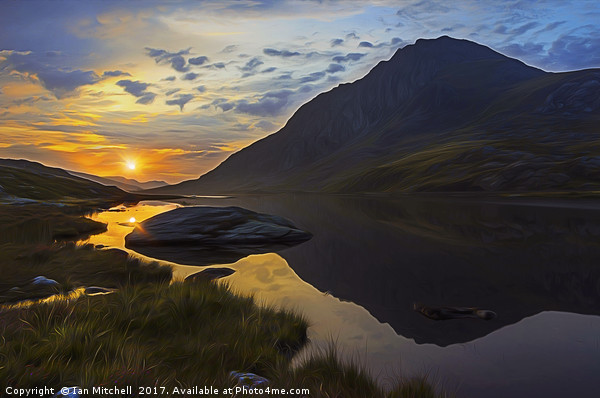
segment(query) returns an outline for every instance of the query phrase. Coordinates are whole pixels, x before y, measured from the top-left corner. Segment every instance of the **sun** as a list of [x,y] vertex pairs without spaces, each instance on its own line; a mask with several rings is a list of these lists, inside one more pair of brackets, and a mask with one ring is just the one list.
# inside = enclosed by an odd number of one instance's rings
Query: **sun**
[[136,166],[136,164],[132,161],[127,161],[127,164],[126,165],[129,170],[135,170]]

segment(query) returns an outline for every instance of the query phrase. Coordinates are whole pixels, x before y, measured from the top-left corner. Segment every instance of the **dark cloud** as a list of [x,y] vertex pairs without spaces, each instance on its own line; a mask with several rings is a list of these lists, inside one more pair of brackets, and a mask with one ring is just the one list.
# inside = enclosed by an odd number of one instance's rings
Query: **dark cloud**
[[206,91],[206,87],[203,85],[196,87],[196,90],[201,93],[205,92]]
[[169,76],[160,80],[167,81],[175,81],[176,79],[176,77],[174,76]]
[[342,65],[338,64],[330,64],[326,70],[326,72],[331,74],[339,72],[345,71],[345,67]]
[[370,48],[374,46],[371,42],[365,41],[363,41],[359,43],[358,47],[363,47]]
[[337,39],[332,39],[330,42],[331,47],[333,47],[338,46],[343,44],[344,40],[339,38],[335,38]]
[[216,69],[222,69],[226,67],[226,64],[223,62],[216,62],[218,63],[213,63],[213,64],[208,66],[208,67]]
[[539,56],[543,52],[544,48],[543,44],[535,43],[526,43],[520,44],[514,43],[501,48],[500,47],[500,51],[505,54],[512,57],[522,58],[525,56]]
[[288,105],[289,97],[293,95],[295,91],[289,90],[275,90],[277,91],[266,92],[257,102],[250,103],[246,100],[238,101],[235,107],[237,111],[259,116],[274,116],[280,113]]
[[204,56],[198,56],[200,57],[190,58],[188,59],[188,63],[192,65],[202,65],[208,62],[208,57]]
[[511,30],[510,33],[514,35],[521,35],[532,29],[540,25],[539,24],[538,22],[530,22]]
[[105,77],[110,77],[127,76],[131,76],[131,74],[129,73],[118,70],[113,70],[115,71],[107,71],[103,72],[102,76]]
[[165,50],[146,47],[147,55],[155,59],[156,64],[163,63],[169,63],[173,69],[179,72],[187,72],[189,68],[186,66],[186,62],[183,56],[189,54],[190,49],[182,50],[175,53],[169,52]]
[[195,80],[198,76],[199,78],[200,74],[192,72],[188,72],[190,73],[186,73],[182,78],[182,80],[186,80],[188,81]]
[[123,87],[126,92],[138,98],[137,103],[144,104],[148,104],[153,102],[156,96],[157,95],[153,93],[146,90],[151,85],[149,84],[138,81],[126,80],[121,80],[116,83],[119,87]]
[[508,32],[508,28],[506,25],[502,24],[499,24],[494,28],[493,33],[503,34],[507,34]]
[[292,73],[285,73],[280,75],[276,78],[279,80],[288,80],[292,79]]
[[39,61],[35,55],[29,52],[21,52],[2,50],[0,54],[4,59],[0,63],[0,69],[6,69],[15,71],[26,75],[26,78],[37,81],[46,89],[52,92],[56,98],[63,98],[73,94],[81,87],[87,85],[92,85],[97,83],[102,79],[93,71],[76,70],[58,68]]
[[345,38],[348,39],[360,40],[360,37],[355,33],[350,33],[346,35]]
[[156,94],[149,92],[144,95],[140,97],[139,98],[136,102],[137,103],[145,105],[149,104],[153,102],[156,96]]
[[168,105],[175,105],[179,106],[181,111],[182,111],[185,105],[186,104],[194,98],[194,96],[190,94],[179,94],[176,99],[171,100],[167,100],[166,103]]
[[226,112],[234,108],[235,104],[233,102],[229,102],[226,98],[217,98],[210,103],[201,106],[200,109],[207,109],[213,106],[220,109],[224,112]]
[[583,68],[600,67],[600,29],[596,29],[585,36],[578,36],[570,34],[561,36],[553,42],[548,51],[548,59],[544,64],[550,68],[557,70],[582,69]]
[[553,22],[546,25],[545,27],[535,33],[541,33],[551,31],[563,24],[567,22],[565,21],[556,21],[558,22]]
[[339,63],[354,61],[357,61],[367,55],[364,53],[349,53],[344,56],[336,56],[332,58],[333,61]]
[[242,67],[239,68],[243,73],[242,77],[246,77],[254,75],[257,71],[256,70],[257,67],[264,64],[264,62],[259,59],[260,58],[255,57],[250,60]]
[[278,68],[274,67],[271,67],[267,68],[261,71],[261,73],[270,73],[276,70]]
[[170,90],[165,93],[166,96],[170,96],[180,91],[181,89],[179,88],[174,89]]
[[278,50],[270,48],[265,48],[264,50],[263,48],[263,53],[270,56],[278,56],[286,58],[289,57],[297,56],[302,55],[298,52],[294,52],[287,50]]
[[303,77],[298,81],[301,83],[306,83],[316,81],[321,79],[327,74],[324,72],[315,72]]

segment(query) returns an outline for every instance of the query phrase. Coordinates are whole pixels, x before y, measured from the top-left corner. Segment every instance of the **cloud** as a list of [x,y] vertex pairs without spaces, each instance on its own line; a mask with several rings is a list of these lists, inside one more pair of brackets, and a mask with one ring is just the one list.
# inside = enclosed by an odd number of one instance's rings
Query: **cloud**
[[274,67],[271,67],[267,68],[261,71],[261,73],[270,73],[276,70],[278,68]]
[[64,68],[59,68],[39,61],[36,55],[30,52],[22,52],[6,50],[0,51],[0,69],[8,69],[23,74],[27,78],[35,82],[39,82],[44,88],[52,92],[56,98],[60,99],[74,94],[81,87],[87,85],[92,85],[97,83],[102,79],[93,71],[86,71],[78,69],[73,70]]
[[339,46],[343,44],[344,40],[339,38],[335,38],[337,39],[332,39],[330,42],[331,47]]
[[176,79],[176,77],[174,76],[170,76],[166,77],[160,80],[167,81],[175,81]]
[[190,49],[182,50],[175,53],[169,52],[165,50],[146,47],[147,55],[154,59],[157,64],[165,63],[169,63],[173,69],[179,72],[187,72],[189,68],[186,65],[186,61],[183,55],[189,54]]
[[188,59],[188,63],[192,65],[202,65],[207,62],[208,62],[208,57],[204,56],[198,56],[200,57],[190,58]]
[[255,74],[256,72],[256,68],[259,66],[264,64],[264,62],[259,59],[260,58],[255,57],[250,60],[242,67],[238,68],[245,73],[241,76],[243,77],[247,77]]
[[358,47],[363,47],[370,48],[374,46],[371,42],[365,41],[363,41],[359,43]]
[[442,0],[423,0],[416,3],[408,5],[398,10],[396,14],[401,17],[404,17],[417,20],[427,19],[433,14],[446,14],[452,10],[446,4],[452,4]]
[[186,104],[194,98],[194,96],[190,94],[179,94],[177,99],[169,100],[165,101],[167,105],[175,105],[179,106],[181,111],[182,111],[185,105]]
[[525,24],[511,30],[509,34],[517,35],[521,35],[534,28],[540,25],[539,24],[538,22],[530,22]]
[[508,56],[520,58],[526,56],[540,56],[544,49],[544,47],[542,44],[536,43],[524,43],[522,44],[514,43],[500,48],[500,51]]
[[332,58],[333,61],[339,63],[354,61],[357,61],[367,55],[364,53],[349,53],[344,56],[336,56]]
[[258,128],[264,131],[273,131],[277,126],[271,122],[267,120],[260,120],[260,121],[254,124],[254,127]]
[[195,80],[198,76],[199,78],[200,74],[192,72],[190,72],[186,74],[182,77],[182,80],[186,80],[188,81]]
[[563,24],[567,22],[565,21],[558,21],[547,24],[545,27],[535,33],[541,33],[551,31]]
[[344,37],[348,40],[349,39],[360,40],[360,37],[355,33],[349,33]]
[[553,42],[548,51],[548,60],[544,64],[551,68],[562,70],[587,68],[600,66],[600,29],[596,29],[588,35],[584,36],[578,36],[570,34],[561,36]]
[[157,94],[147,91],[147,88],[151,85],[149,84],[138,81],[126,80],[121,80],[116,83],[119,87],[123,87],[126,92],[138,98],[136,103],[143,104],[149,104],[153,102]]
[[226,66],[227,65],[223,62],[216,62],[218,63],[213,63],[212,65],[208,65],[205,67],[212,69],[224,69]]
[[327,74],[324,72],[313,72],[315,73],[311,73],[308,75],[303,77],[298,81],[301,83],[306,83],[316,81],[321,79]]
[[202,85],[197,87],[196,86],[196,90],[201,93],[205,92],[206,90],[206,86]]
[[127,76],[131,76],[131,74],[129,73],[118,70],[113,70],[115,71],[107,71],[103,72],[102,76],[105,77],[110,77]]
[[181,89],[179,88],[174,89],[170,90],[165,93],[166,96],[170,96],[180,91]]
[[330,64],[326,70],[326,72],[331,74],[339,72],[345,71],[345,67],[342,65],[338,64]]
[[286,58],[289,57],[297,56],[302,55],[298,52],[294,52],[287,50],[278,50],[270,48],[265,48],[264,50],[263,48],[263,53],[270,56],[278,56]]
[[274,116],[280,113],[288,105],[289,97],[293,95],[295,91],[289,90],[276,90],[264,94],[258,101],[251,103],[245,100],[238,101],[235,108],[237,111],[259,116]]
[[229,45],[227,46],[220,51],[223,53],[231,53],[235,51],[238,47],[237,45]]

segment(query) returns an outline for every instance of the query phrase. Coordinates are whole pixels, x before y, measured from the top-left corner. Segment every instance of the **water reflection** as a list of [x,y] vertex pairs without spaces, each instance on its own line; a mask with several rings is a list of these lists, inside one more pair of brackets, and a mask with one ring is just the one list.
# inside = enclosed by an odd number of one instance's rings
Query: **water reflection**
[[[299,246],[274,253],[249,256],[227,266],[237,270],[228,280],[234,290],[255,294],[259,302],[299,309],[312,323],[308,336],[317,344],[334,337],[341,348],[350,355],[358,353],[373,371],[385,377],[392,368],[401,373],[426,372],[437,374],[451,390],[459,385],[458,396],[514,397],[527,396],[562,397],[566,396],[595,397],[600,389],[596,376],[600,370],[600,274],[598,269],[600,212],[593,203],[583,208],[573,208],[570,203],[556,203],[551,206],[512,205],[504,203],[486,203],[418,198],[396,200],[288,195],[274,198],[253,197],[212,200],[195,200],[192,204],[236,205],[289,218],[298,226],[313,233],[313,239]],[[489,321],[472,319],[443,321],[428,320],[412,310],[414,302],[445,306],[477,306],[495,311],[499,317]],[[114,229],[109,226],[108,241],[96,235],[97,242],[122,247],[125,230],[109,244]],[[197,267],[177,267],[176,276],[182,277],[202,269]],[[138,213],[134,215],[140,221],[145,218]]]

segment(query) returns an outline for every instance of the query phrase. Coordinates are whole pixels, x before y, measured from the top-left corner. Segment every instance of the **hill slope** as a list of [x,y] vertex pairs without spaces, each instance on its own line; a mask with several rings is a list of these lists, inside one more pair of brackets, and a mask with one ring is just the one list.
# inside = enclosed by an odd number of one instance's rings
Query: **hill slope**
[[74,176],[59,168],[48,167],[38,163],[25,160],[0,159],[0,199],[11,199],[18,198],[39,201],[77,200],[126,199],[133,196],[114,186],[107,186],[78,177]]
[[600,69],[563,73],[548,73],[524,64],[476,43],[444,37],[419,41],[398,51],[390,60],[381,62],[363,78],[353,83],[341,85],[303,105],[280,131],[254,143],[231,156],[215,169],[198,179],[154,190],[158,192],[213,194],[258,191],[387,192],[404,191],[495,191],[600,190],[600,121]]
[[68,171],[69,174],[102,184],[108,186],[115,186],[123,190],[131,192],[140,191],[140,190],[156,188],[168,185],[165,181],[154,181],[140,182],[134,179],[131,179],[119,176],[114,176],[102,177],[85,173],[73,171]]

